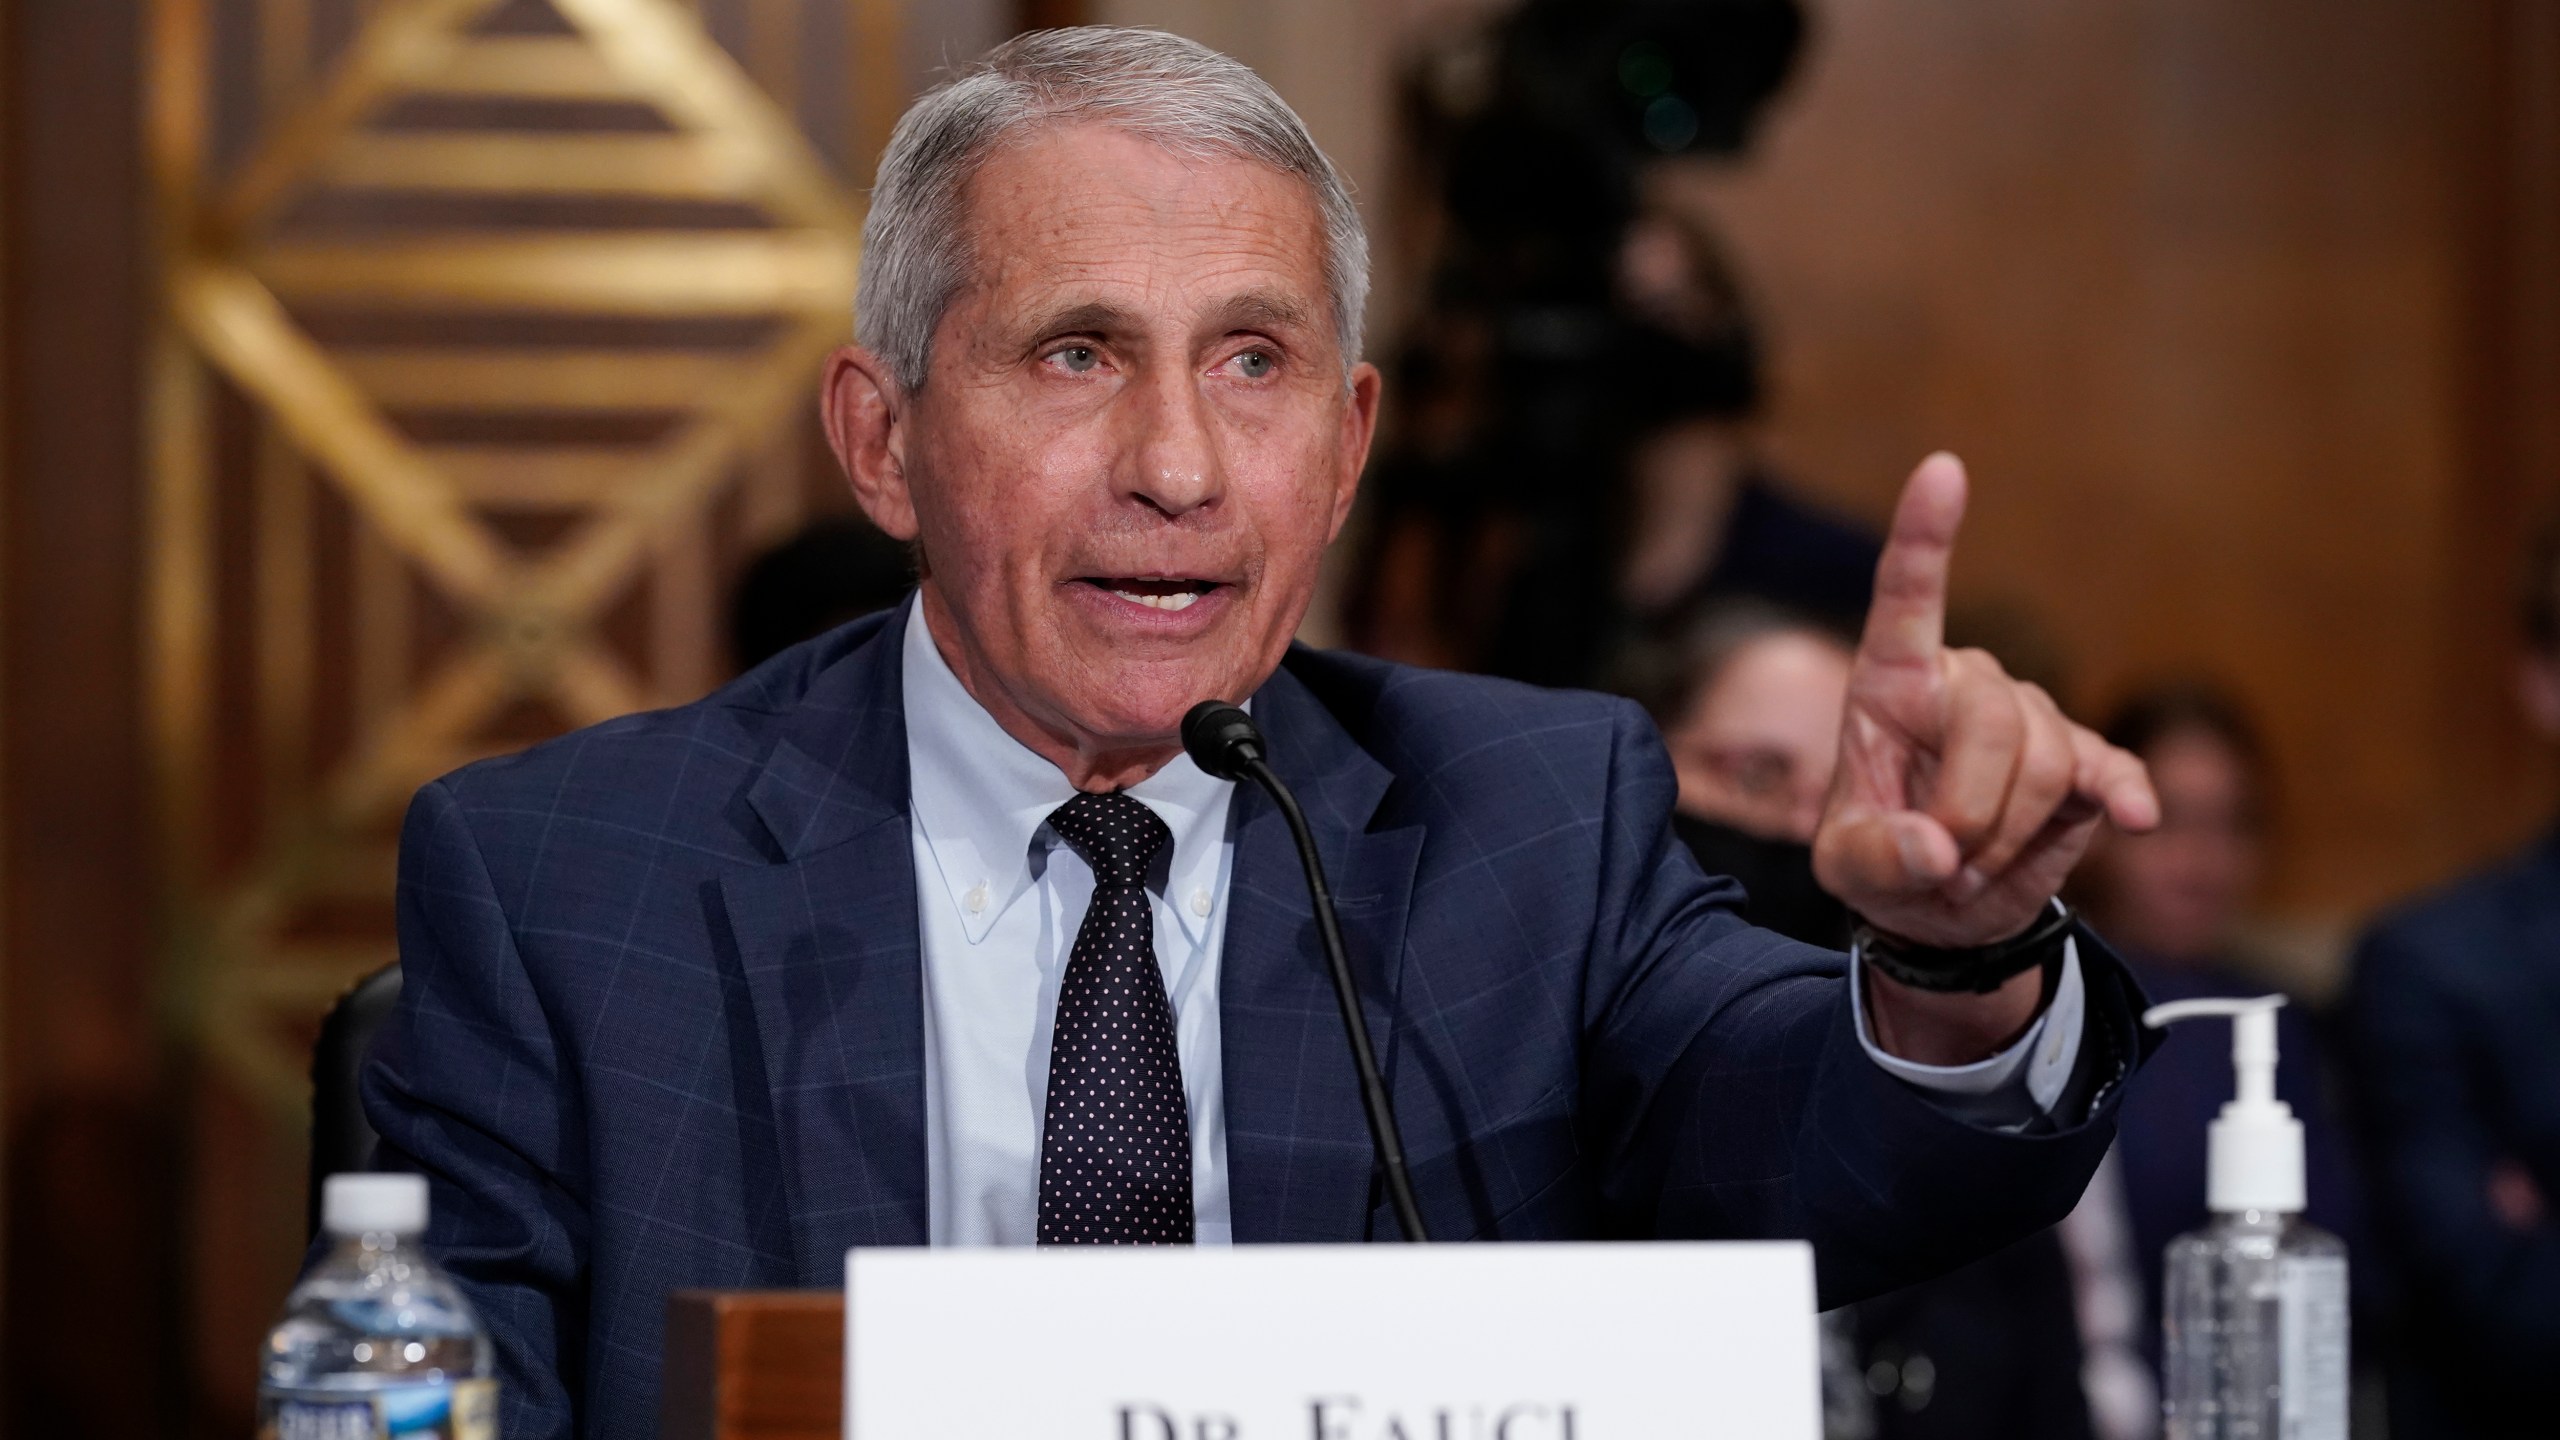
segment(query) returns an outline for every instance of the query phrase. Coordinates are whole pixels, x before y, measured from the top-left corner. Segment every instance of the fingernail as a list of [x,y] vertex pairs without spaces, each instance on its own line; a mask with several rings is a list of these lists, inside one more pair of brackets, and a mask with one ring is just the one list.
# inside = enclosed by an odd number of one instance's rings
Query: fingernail
[[1928,847],[1922,837],[1908,830],[1900,830],[1896,837],[1899,853],[1908,871],[1915,876],[1927,876],[1934,873],[1935,865]]
[[1946,883],[1945,891],[1954,903],[1965,904],[1977,898],[1991,886],[1990,877],[1974,865],[1966,865]]

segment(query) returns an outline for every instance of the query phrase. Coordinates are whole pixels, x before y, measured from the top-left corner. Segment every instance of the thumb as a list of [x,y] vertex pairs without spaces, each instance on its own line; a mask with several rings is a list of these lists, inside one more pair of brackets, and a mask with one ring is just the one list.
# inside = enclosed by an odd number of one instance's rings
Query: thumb
[[1858,809],[1835,816],[1815,837],[1814,862],[1822,886],[1857,910],[1861,897],[1902,898],[1929,892],[1956,876],[1961,863],[1961,849],[1950,832],[1936,820],[1918,811]]

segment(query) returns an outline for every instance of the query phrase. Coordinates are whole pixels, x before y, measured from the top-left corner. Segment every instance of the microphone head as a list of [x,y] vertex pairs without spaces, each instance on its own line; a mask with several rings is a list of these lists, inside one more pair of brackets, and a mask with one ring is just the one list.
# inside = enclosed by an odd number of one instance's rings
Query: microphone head
[[1182,722],[1181,737],[1185,751],[1202,770],[1215,777],[1228,780],[1243,779],[1245,765],[1264,758],[1263,740],[1251,717],[1239,707],[1221,700],[1206,700],[1192,707]]

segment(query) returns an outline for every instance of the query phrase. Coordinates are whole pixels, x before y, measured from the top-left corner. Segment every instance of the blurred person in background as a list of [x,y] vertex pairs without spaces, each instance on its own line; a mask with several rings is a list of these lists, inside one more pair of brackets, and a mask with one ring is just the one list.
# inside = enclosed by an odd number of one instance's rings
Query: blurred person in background
[[1661,728],[1678,783],[1673,828],[1708,873],[1732,876],[1749,892],[1743,911],[1754,922],[1811,943],[1844,948],[1851,932],[1848,913],[1814,881],[1810,844],[1832,779],[1854,643],[1837,628],[1763,601],[1738,598],[1704,611],[1681,643],[1640,652],[1622,686],[1646,702]]
[[898,605],[915,583],[910,551],[858,514],[819,519],[760,553],[746,567],[731,597],[729,644],[734,671],[742,674],[783,650],[853,619]]
[[[2162,826],[2147,836],[2110,836],[2094,849],[2080,904],[2114,938],[2154,1003],[2199,997],[2264,994],[2272,986],[2243,960],[2239,936],[2265,870],[2270,768],[2259,733],[2237,700],[2212,683],[2184,682],[2144,689],[2119,703],[2102,732],[2150,764],[2164,805]],[[2114,1158],[2094,1181],[2082,1211],[2110,1207],[2105,1225],[2118,1233],[2140,1283],[2141,1319],[2132,1332],[2154,1377],[2158,1374],[2164,1249],[2173,1237],[2206,1223],[2206,1138],[2209,1125],[2232,1095],[2234,1082],[2227,1027],[2173,1028],[2126,1100]],[[2307,1158],[2307,1219],[2356,1243],[2360,1233],[2351,1158],[2327,1097],[2321,1047],[2312,1014],[2296,1003],[2279,1011],[2278,1092],[2305,1125]]]
[[[1755,596],[1851,632],[1867,609],[1879,547],[1873,532],[1803,496],[1769,465],[1756,444],[1755,423],[1763,393],[1757,333],[1722,248],[1696,215],[1649,207],[1628,227],[1619,256],[1618,302],[1634,320],[1622,341],[1615,384],[1634,424],[1625,466],[1612,573],[1616,605],[1626,623],[1658,630],[1682,628],[1704,607],[1731,596]],[[1697,375],[1726,371],[1717,384],[1697,384]]]
[[[2402,1308],[2391,1357],[2390,1400],[2395,1435],[2504,1437],[2560,1433],[2560,1218],[2553,1205],[2560,1192],[2560,831],[2547,831],[2525,850],[2476,875],[2383,915],[2364,937],[2354,958],[2344,1014],[2380,1238]],[[2535,541],[2524,576],[2518,691],[2528,722],[2541,738],[2560,743],[2560,521]],[[2174,792],[2160,775],[2166,814],[2175,815]]]
[[1853,627],[1865,610],[1879,546],[1873,533],[1802,498],[1761,463],[1750,432],[1762,398],[1758,339],[1737,278],[1701,218],[1648,200],[1647,176],[1661,165],[1736,156],[1794,63],[1804,25],[1795,1],[1538,0],[1424,66],[1407,97],[1408,128],[1435,213],[1426,313],[1393,366],[1402,415],[1371,476],[1368,550],[1344,616],[1353,642],[1377,655],[1555,685],[1597,684],[1600,664],[1626,637],[1679,634],[1701,606],[1733,594],[1757,595]]
[[[1732,876],[1748,891],[1740,910],[1751,922],[1805,942],[1838,948],[1849,943],[1851,916],[1815,879],[1810,846],[1835,772],[1855,641],[1837,624],[1747,595],[1709,602],[1674,642],[1634,645],[1617,663],[1619,685],[1648,706],[1663,734],[1677,782],[1673,828],[1708,874]],[[2074,1440],[2094,1433],[2084,1392],[2072,1273],[2054,1233],[2046,1231],[1946,1276],[1833,1311],[1823,1318],[1825,1440]]]

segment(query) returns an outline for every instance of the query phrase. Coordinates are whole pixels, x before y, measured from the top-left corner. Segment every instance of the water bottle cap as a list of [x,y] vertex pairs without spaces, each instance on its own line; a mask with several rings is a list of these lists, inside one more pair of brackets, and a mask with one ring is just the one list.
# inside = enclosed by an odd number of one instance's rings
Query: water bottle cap
[[428,1186],[424,1177],[413,1174],[387,1173],[345,1173],[328,1176],[324,1183],[323,1225],[332,1234],[347,1235],[387,1232],[406,1236],[424,1233],[428,1215]]

